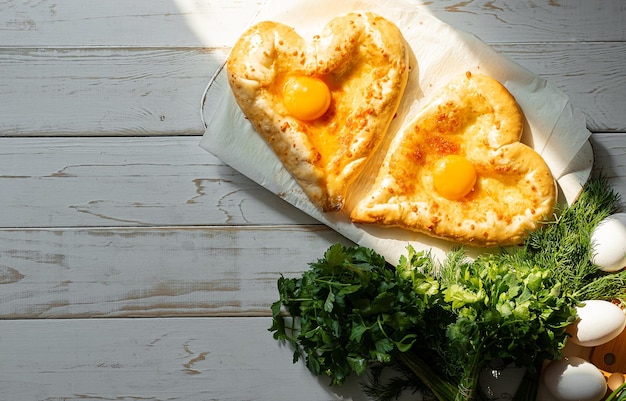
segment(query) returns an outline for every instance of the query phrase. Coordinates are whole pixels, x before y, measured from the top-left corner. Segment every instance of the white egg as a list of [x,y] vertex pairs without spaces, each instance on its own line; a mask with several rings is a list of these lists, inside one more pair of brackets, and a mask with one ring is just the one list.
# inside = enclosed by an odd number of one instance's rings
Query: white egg
[[598,300],[589,300],[584,302],[582,306],[577,307],[578,320],[567,328],[566,332],[572,336],[567,340],[584,347],[594,347],[608,342],[620,335],[626,326],[626,316],[620,307],[608,301]]
[[550,393],[559,401],[600,401],[605,395],[607,391],[607,386],[605,378],[598,368],[589,362],[581,358],[575,357],[564,357],[563,359],[549,362],[542,374],[542,379],[543,383]]
[[592,234],[592,246],[593,251],[592,262],[599,267],[602,271],[613,272],[618,271],[626,267],[626,213],[616,213],[601,221],[595,228]]

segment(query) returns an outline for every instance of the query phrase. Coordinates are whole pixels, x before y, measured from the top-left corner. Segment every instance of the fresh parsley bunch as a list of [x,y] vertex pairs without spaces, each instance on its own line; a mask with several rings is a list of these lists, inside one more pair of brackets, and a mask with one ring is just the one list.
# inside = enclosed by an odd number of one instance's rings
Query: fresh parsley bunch
[[[295,347],[294,362],[300,358],[301,352],[305,355],[307,367],[316,375],[324,374],[330,377],[332,384],[342,384],[351,373],[363,374],[371,362],[389,363],[399,353],[409,350],[417,337],[416,330],[424,329],[423,315],[426,307],[417,293],[413,291],[411,282],[398,277],[382,256],[369,249],[361,247],[346,248],[336,243],[326,251],[324,258],[310,265],[310,269],[297,279],[279,278],[278,283],[280,299],[272,305],[274,338],[292,343]],[[293,318],[291,327],[281,315],[281,307],[286,307]]]
[[[532,233],[522,247],[484,255],[470,261],[460,249],[451,252],[442,264],[436,266],[429,254],[409,248],[397,266],[392,266],[373,250],[359,246],[347,247],[335,244],[299,278],[277,280],[280,299],[272,305],[274,338],[290,342],[294,347],[294,363],[304,356],[310,372],[330,377],[332,385],[340,385],[351,374],[361,375],[371,368],[370,384],[364,387],[367,393],[380,401],[393,400],[406,387],[418,389],[440,401],[484,399],[478,388],[479,373],[492,358],[501,358],[528,367],[526,381],[516,399],[535,400],[540,364],[546,359],[557,359],[567,338],[564,329],[576,319],[576,306],[586,299],[626,298],[626,272],[604,274],[591,264],[590,231],[605,217],[616,210],[619,198],[603,179],[589,182],[576,204],[561,209],[553,222]],[[379,373],[383,367],[393,367],[403,374],[397,379],[382,384]]]

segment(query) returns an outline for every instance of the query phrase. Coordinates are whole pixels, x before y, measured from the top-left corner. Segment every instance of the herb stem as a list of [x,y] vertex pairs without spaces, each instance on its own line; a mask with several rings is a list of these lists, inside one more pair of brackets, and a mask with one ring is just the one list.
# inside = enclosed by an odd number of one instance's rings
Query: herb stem
[[515,400],[522,401],[535,401],[539,385],[539,376],[543,362],[541,359],[534,361],[532,370],[530,366],[526,371],[522,379],[522,381],[515,395]]
[[348,283],[344,283],[336,282],[325,279],[315,279],[316,282],[325,284],[331,287],[347,287],[352,285],[354,284]]
[[484,366],[484,362],[481,356],[483,351],[477,349],[464,375],[461,379],[458,387],[459,389],[454,401],[471,401],[477,399],[478,389],[478,384],[480,373]]
[[431,367],[415,354],[411,352],[398,353],[400,361],[416,375],[431,391],[439,401],[452,401],[456,399],[457,393],[457,388],[450,383],[443,379],[432,370]]

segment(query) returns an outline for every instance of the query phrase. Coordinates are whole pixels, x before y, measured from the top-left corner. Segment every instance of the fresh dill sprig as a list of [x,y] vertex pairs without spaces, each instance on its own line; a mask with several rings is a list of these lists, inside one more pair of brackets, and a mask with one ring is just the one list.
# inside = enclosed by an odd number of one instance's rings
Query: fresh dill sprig
[[[397,400],[400,396],[406,392],[410,392],[414,394],[420,392],[425,400],[434,399],[428,390],[419,380],[416,380],[412,372],[402,364],[394,364],[390,366],[379,365],[373,366],[368,374],[368,380],[362,384],[361,388],[366,395],[372,399],[379,401],[392,401]],[[382,377],[384,373],[389,373],[386,377]]]
[[588,182],[580,196],[572,206],[559,206],[554,220],[545,224],[543,228],[531,233],[517,257],[530,260],[545,269],[575,297],[581,301],[587,299],[601,299],[624,298],[626,289],[623,284],[626,279],[626,273],[622,272],[617,274],[605,273],[592,264],[593,251],[591,237],[593,230],[603,219],[620,210],[620,196],[610,186],[606,178],[598,178]]

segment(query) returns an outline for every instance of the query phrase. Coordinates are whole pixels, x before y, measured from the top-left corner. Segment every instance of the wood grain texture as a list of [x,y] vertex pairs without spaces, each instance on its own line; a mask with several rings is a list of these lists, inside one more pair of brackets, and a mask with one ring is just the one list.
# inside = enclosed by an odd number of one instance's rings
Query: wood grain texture
[[528,42],[532,43],[547,42],[625,41],[626,37],[626,28],[624,17],[624,2],[614,1],[589,2],[584,0],[550,0],[544,1],[522,0],[513,2],[505,0],[470,0],[468,1],[426,1],[426,6],[432,13],[443,21],[459,29],[467,30],[493,43],[500,42]]
[[[104,46],[143,47],[218,47],[231,45],[260,7],[261,0],[245,0],[228,2],[192,0],[110,0],[103,2],[92,0],[66,0],[62,2],[44,0],[40,1],[7,1],[0,3],[0,41],[23,47],[97,47]],[[517,1],[496,0],[462,1],[424,1],[424,5],[418,5],[452,26],[469,31],[490,42],[532,43],[543,42],[605,41],[610,42],[626,40],[626,22],[624,18],[624,3],[619,0],[607,0],[591,2],[585,0]],[[409,6],[420,2],[407,0]]]
[[0,136],[97,135],[157,135],[161,133],[179,135],[204,133],[200,113],[201,98],[212,75],[226,57],[227,49],[130,49],[124,48],[92,49],[88,48],[72,49],[9,48],[0,50],[0,102],[3,106],[0,112]]
[[0,2],[0,45],[9,44],[13,46],[42,48],[85,47],[221,47],[231,45],[260,7],[262,0],[224,1],[181,0],[110,0],[103,2],[95,0],[65,0],[61,2],[52,0],[32,1],[15,1]]
[[585,115],[588,128],[593,132],[611,131],[622,132],[626,131],[626,118],[624,118],[626,85],[626,77],[624,73],[626,64],[626,42],[598,42],[584,43],[497,44],[492,46],[529,70],[551,82],[568,95],[572,104]]
[[322,401],[343,400],[366,401],[356,378],[342,388],[330,388],[327,381],[310,375],[302,363],[292,365],[292,349],[275,341],[267,330],[272,322],[267,318],[189,318],[185,319],[99,319],[77,320],[0,320],[0,393],[0,399],[8,401],[49,401],[108,400],[129,401],[133,400],[170,401],[290,401],[296,398],[308,401]]
[[35,318],[139,317],[186,316],[270,316],[270,304],[277,299],[276,280],[282,275],[293,276],[307,270],[309,262],[317,260],[332,243],[350,243],[338,234],[323,226],[260,226],[256,227],[183,227],[62,229],[0,229],[0,319]]
[[315,221],[227,166],[198,146],[200,137],[172,137],[110,138],[85,137],[81,138],[0,138],[0,227],[44,227],[209,225],[313,224]]
[[[621,196],[623,202],[626,202],[626,135],[622,133],[596,133],[591,136],[591,141],[594,151],[595,160],[594,171],[595,176],[601,175],[607,178],[613,187]],[[624,207],[626,207],[626,203],[624,203]]]

